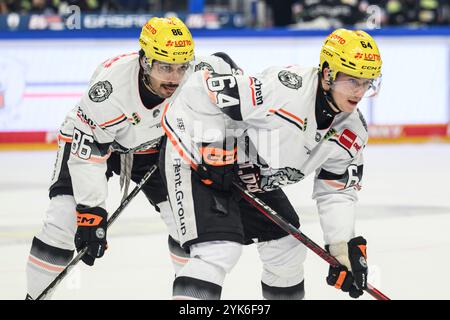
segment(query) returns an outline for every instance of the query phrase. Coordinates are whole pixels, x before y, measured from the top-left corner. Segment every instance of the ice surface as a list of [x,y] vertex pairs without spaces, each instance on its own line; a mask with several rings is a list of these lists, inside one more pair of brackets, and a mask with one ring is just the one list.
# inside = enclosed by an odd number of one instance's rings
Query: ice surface
[[[370,145],[366,148],[363,187],[360,197],[356,230],[368,240],[368,255],[371,272],[370,283],[393,299],[450,299],[450,278],[446,276],[450,259],[450,190],[448,186],[450,179],[450,144],[425,144],[421,145]],[[96,261],[95,266],[90,268],[81,263],[76,268],[59,286],[53,298],[62,299],[170,299],[173,273],[167,250],[165,227],[143,195],[138,195],[110,229],[109,238],[109,249],[104,257]],[[49,201],[47,191],[56,151],[36,152],[0,152],[0,289],[0,299],[23,299],[26,293],[25,268],[32,237],[40,229],[43,216]],[[261,299],[260,284],[261,266],[255,246],[247,246],[239,262],[224,282],[223,299]],[[312,180],[310,176],[301,183],[285,189],[300,216],[302,231],[319,244],[324,244],[314,204],[311,198]],[[325,284],[328,265],[313,253],[309,251],[305,269],[306,299],[347,299],[348,296]],[[110,182],[109,212],[114,211],[121,199],[117,178]],[[373,299],[365,294],[362,299]]]

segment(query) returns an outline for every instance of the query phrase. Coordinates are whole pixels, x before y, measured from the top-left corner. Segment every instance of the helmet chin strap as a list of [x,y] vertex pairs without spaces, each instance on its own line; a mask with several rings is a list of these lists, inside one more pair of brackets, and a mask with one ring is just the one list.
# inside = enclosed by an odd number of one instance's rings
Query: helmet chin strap
[[342,110],[340,109],[332,96],[332,88],[330,87],[329,91],[323,90],[324,94],[325,97],[330,106],[333,110],[337,112],[341,112]]
[[146,59],[146,57],[142,57],[144,58],[139,59],[140,64],[143,70],[142,75],[142,80],[146,88],[154,94],[159,96],[152,87],[151,83],[150,78],[151,77],[149,73],[151,71],[151,67],[148,66],[147,62],[143,62],[142,59]]
[[157,95],[157,94],[154,90],[151,85],[150,79],[150,75],[149,75],[144,71],[143,75],[142,80],[146,88],[154,94]]
[[[332,95],[333,86],[334,84],[332,79],[331,78],[331,74],[329,80],[325,80],[330,89],[327,90],[323,89],[324,95],[332,110],[333,110],[336,112],[341,112],[343,111],[339,108]],[[332,72],[331,70],[330,73]]]

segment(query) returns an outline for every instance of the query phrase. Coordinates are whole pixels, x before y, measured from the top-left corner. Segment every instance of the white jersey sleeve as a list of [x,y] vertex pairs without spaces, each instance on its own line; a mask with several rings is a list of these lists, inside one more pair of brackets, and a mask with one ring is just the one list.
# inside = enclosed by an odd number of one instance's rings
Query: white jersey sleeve
[[[225,74],[203,73],[204,83],[204,87],[207,92],[211,102],[221,109],[221,111],[236,121],[242,121],[254,127],[271,128],[272,123],[270,117],[280,109],[296,100],[301,100],[303,94],[311,92],[305,86],[313,86],[316,84],[317,72],[312,68],[303,68],[296,66],[289,67],[270,67],[261,73],[254,76],[235,75]],[[302,90],[297,90],[302,87]]]
[[122,92],[122,88],[127,88],[126,82],[129,77],[126,68],[115,67],[110,69],[106,63],[97,68],[90,82],[90,86],[83,96],[78,105],[74,110],[70,124],[73,128],[63,128],[62,131],[73,131],[70,157],[68,161],[68,165],[72,181],[73,190],[76,203],[90,207],[100,206],[105,207],[105,201],[107,197],[107,180],[105,175],[107,168],[106,162],[110,154],[110,146],[122,129],[126,131],[127,118],[121,105],[122,95],[127,94]]
[[[130,53],[115,57],[102,63],[95,71],[90,81],[89,88],[62,127],[61,133],[69,133],[72,138],[71,152],[68,164],[76,203],[90,207],[99,206],[104,207],[107,196],[106,162],[112,149],[122,152],[145,152],[149,149],[156,149],[163,134],[160,122],[162,108],[183,90],[183,83],[172,97],[152,109],[146,109],[141,102],[138,85],[139,66],[137,53]],[[211,56],[195,59],[193,72],[206,69],[226,73],[233,72],[230,62],[226,56]]]
[[[341,134],[339,140],[332,140],[328,142],[336,145],[335,150],[331,156],[316,170],[313,193],[313,197],[316,201],[325,243],[330,244],[343,241],[347,242],[355,236],[355,205],[358,199],[357,193],[361,188],[361,184],[363,173],[363,150],[368,138],[367,132],[360,125],[360,128],[345,129],[343,134]],[[356,140],[352,144],[357,143],[359,149],[355,150],[353,146],[347,145],[348,150],[344,144],[350,140],[344,138],[346,133]],[[348,132],[357,132],[353,136]]]

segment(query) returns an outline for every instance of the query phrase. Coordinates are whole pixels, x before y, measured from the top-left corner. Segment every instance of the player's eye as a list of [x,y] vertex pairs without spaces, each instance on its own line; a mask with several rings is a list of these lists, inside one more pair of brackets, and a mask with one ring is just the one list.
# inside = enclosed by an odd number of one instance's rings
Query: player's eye
[[172,67],[168,65],[161,65],[160,68],[161,71],[169,73],[172,72]]

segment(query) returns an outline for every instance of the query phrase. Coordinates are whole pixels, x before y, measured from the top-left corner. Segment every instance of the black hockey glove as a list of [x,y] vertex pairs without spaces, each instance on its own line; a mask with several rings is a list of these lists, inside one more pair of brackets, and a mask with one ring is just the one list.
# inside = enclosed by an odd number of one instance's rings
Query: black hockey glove
[[99,258],[103,256],[104,252],[107,248],[106,233],[107,235],[107,211],[100,207],[95,207],[91,208],[78,205],[76,209],[77,213],[77,223],[78,227],[75,236],[75,245],[78,252],[87,246],[89,251],[81,258],[83,262],[90,266],[94,265],[95,258]]
[[202,156],[202,163],[198,164],[197,172],[203,183],[219,191],[229,191],[231,188],[236,176],[236,169],[237,153],[236,142],[233,140],[231,145],[227,147],[227,141],[204,144],[200,147],[200,152]]
[[261,177],[260,168],[258,165],[251,163],[238,164],[237,174],[239,178],[238,183],[250,192],[262,192],[261,185]]
[[197,173],[198,173],[203,183],[217,190],[222,191],[228,191],[231,189],[234,178],[236,174],[236,164],[231,164],[227,165],[217,166],[210,165],[206,163],[201,163],[203,164],[198,165]]
[[332,254],[342,265],[339,267],[334,267],[330,266],[328,276],[326,280],[329,285],[348,293],[353,298],[357,298],[363,294],[363,289],[367,289],[367,277],[368,273],[366,249],[367,242],[363,237],[359,236],[350,240],[347,244],[343,242],[338,244],[326,245],[326,250]]

